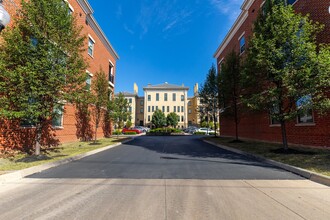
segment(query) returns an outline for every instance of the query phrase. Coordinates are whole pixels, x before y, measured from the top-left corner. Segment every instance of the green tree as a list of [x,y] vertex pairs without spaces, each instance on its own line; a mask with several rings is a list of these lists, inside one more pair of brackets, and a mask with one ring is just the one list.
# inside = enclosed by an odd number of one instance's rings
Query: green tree
[[254,109],[262,109],[271,112],[272,117],[280,122],[282,133],[283,146],[286,151],[288,147],[286,132],[286,122],[293,119],[303,111],[312,108],[321,112],[330,107],[330,101],[328,96],[330,85],[330,76],[329,72],[330,66],[329,45],[316,45],[316,34],[322,29],[320,25],[312,22],[309,18],[300,14],[296,14],[291,6],[287,6],[280,1],[269,0],[266,2],[268,6],[256,21],[253,36],[249,44],[246,66],[246,80],[252,84],[251,96],[247,97],[247,104]]
[[129,120],[127,120],[126,125],[127,128],[130,128],[132,126],[132,122]]
[[165,126],[166,124],[166,119],[165,115],[162,111],[158,109],[158,110],[155,111],[152,116],[152,122],[155,126],[156,128],[160,128]]
[[68,13],[69,8],[67,4],[63,4],[63,0],[31,0],[27,1],[23,0],[21,5],[20,14],[16,19],[13,28],[8,27],[3,34],[3,42],[0,49],[0,92],[1,96],[0,101],[0,116],[10,120],[19,120],[34,126],[36,131],[35,140],[35,154],[39,156],[41,147],[42,132],[46,130],[47,122],[52,118],[58,117],[59,109],[63,109],[63,101],[73,102],[77,94],[81,92],[85,78],[85,74],[86,65],[81,52],[82,52],[84,44],[84,37],[80,36],[81,28],[78,28],[75,18]]
[[172,112],[168,114],[166,118],[167,125],[170,126],[175,127],[177,126],[180,119],[180,117],[174,112]]
[[106,109],[109,98],[108,93],[109,95],[108,88],[108,81],[105,72],[104,72],[101,67],[100,71],[96,72],[95,75],[95,79],[92,85],[92,89],[91,93],[93,94],[92,97],[92,103],[94,107],[92,111],[92,113],[94,121],[95,128],[94,129],[94,143],[96,143],[97,139],[97,130],[99,126],[101,120],[104,119],[105,113],[105,109]]
[[234,50],[227,54],[222,65],[221,70],[219,74],[219,102],[220,106],[223,111],[219,114],[225,115],[228,117],[233,117],[235,124],[235,136],[237,141],[239,139],[238,134],[238,125],[240,120],[242,104],[241,106],[240,103],[244,87],[241,70],[240,57]]
[[[199,108],[202,114],[202,115],[206,115],[206,116],[209,121],[209,115],[211,115],[214,123],[216,120],[219,110],[219,87],[218,78],[215,67],[213,64],[211,68],[210,68],[205,81],[201,86],[201,88],[199,92],[200,100],[200,104]],[[217,130],[216,123],[213,124],[215,125],[214,130]],[[217,135],[216,131],[215,133],[215,137]]]
[[130,105],[129,103],[122,93],[118,93],[120,94],[114,99],[109,101],[107,107],[107,113],[109,118],[117,125],[119,129],[123,128],[124,124],[125,120],[126,122],[131,113],[128,110],[128,109]]

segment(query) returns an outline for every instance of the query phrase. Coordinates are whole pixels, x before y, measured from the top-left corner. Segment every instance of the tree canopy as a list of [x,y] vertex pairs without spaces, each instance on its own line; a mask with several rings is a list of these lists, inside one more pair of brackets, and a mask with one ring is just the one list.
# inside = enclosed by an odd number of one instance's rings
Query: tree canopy
[[312,22],[308,17],[295,13],[291,5],[286,5],[281,1],[268,0],[266,3],[268,7],[260,15],[255,24],[253,36],[249,43],[246,67],[246,80],[251,83],[251,94],[247,99],[248,106],[254,109],[261,109],[272,112],[272,117],[280,122],[282,130],[283,144],[284,148],[287,149],[287,143],[285,122],[292,119],[298,115],[303,111],[311,108],[322,111],[329,108],[330,104],[328,95],[330,86],[330,76],[329,72],[330,66],[329,45],[317,45],[316,40],[316,36],[323,27],[317,23]]
[[180,119],[179,115],[178,115],[174,112],[172,112],[168,114],[166,118],[167,125],[170,126],[175,127],[177,126]]
[[95,79],[92,85],[92,97],[91,102],[94,106],[93,117],[95,125],[94,134],[94,142],[96,142],[97,138],[97,130],[101,121],[102,117],[104,119],[105,114],[105,110],[107,106],[107,104],[109,100],[109,94],[108,81],[105,72],[104,72],[101,67],[99,71],[95,73]]
[[158,109],[158,110],[155,111],[152,116],[152,122],[155,126],[156,128],[160,128],[166,126],[166,119],[165,115],[162,111]]
[[85,74],[86,65],[81,52],[84,45],[84,38],[80,33],[81,28],[78,28],[75,18],[69,14],[69,9],[67,4],[63,4],[63,0],[33,0],[25,1],[23,0],[21,6],[19,15],[15,20],[13,27],[8,27],[2,34],[3,38],[3,42],[0,47],[0,107],[0,116],[9,119],[18,119],[22,121],[26,124],[32,125],[36,127],[35,153],[40,155],[40,144],[41,134],[46,121],[58,115],[57,109],[63,109],[62,105],[64,101],[74,102],[76,95],[82,91],[82,86],[85,80]]
[[120,94],[114,99],[108,102],[107,109],[107,113],[110,119],[116,124],[117,124],[118,128],[122,128],[124,126],[124,122],[128,119],[131,113],[128,110],[128,109],[130,105],[127,99],[126,100],[124,96],[122,93],[118,93]]

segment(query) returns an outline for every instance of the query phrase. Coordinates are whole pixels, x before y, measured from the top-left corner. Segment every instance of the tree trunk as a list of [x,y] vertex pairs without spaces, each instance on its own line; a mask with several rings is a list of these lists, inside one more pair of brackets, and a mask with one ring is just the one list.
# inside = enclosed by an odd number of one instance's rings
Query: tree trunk
[[281,120],[281,127],[282,137],[283,147],[286,152],[288,149],[288,145],[286,131],[286,125],[284,120]]
[[236,140],[237,142],[239,138],[238,137],[238,118],[237,105],[237,101],[235,98],[234,103],[234,112],[235,128],[235,134]]
[[217,129],[216,120],[217,122],[216,117],[216,113],[215,110],[213,116],[214,128],[215,132],[214,136],[217,137]]
[[41,143],[42,129],[42,125],[40,124],[39,123],[36,127],[36,131],[35,146],[35,155],[38,155],[36,156],[40,155],[41,151],[41,145],[40,141]]

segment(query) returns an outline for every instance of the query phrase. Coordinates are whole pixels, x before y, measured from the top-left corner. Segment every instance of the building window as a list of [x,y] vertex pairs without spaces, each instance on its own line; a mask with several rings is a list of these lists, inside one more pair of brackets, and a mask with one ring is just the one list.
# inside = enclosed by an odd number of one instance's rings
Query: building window
[[176,112],[176,106],[174,106],[174,112]]
[[154,106],[152,106],[152,112],[156,111],[155,110]]
[[165,112],[165,106],[162,106],[162,112]]
[[114,84],[114,80],[115,78],[113,72],[113,67],[114,67],[112,63],[109,63],[109,74],[108,72],[109,78],[109,82],[113,84]]
[[140,108],[140,113],[143,113],[143,108]]
[[314,123],[313,112],[313,110],[312,109],[309,109],[305,110],[300,113],[299,112],[298,119],[298,124]]
[[148,101],[151,101],[151,95],[148,95]]
[[88,54],[93,57],[94,51],[95,42],[90,36],[88,39]]
[[292,5],[293,4],[298,0],[287,0],[287,3]]
[[170,106],[167,106],[167,112],[170,112]]
[[184,95],[181,95],[181,101],[184,101]]
[[188,109],[188,114],[191,114],[192,112],[192,110],[190,109]]
[[245,50],[245,37],[243,36],[239,39],[240,49],[240,54],[242,54]]
[[180,106],[178,106],[178,112],[180,112]]
[[129,107],[129,112],[132,113],[132,107]]
[[159,101],[159,93],[156,93],[156,101]]
[[172,101],[176,101],[176,93],[173,93],[172,96]]
[[166,92],[164,95],[164,101],[168,101],[168,94]]
[[181,112],[184,112],[184,108],[185,107],[181,106]]
[[190,100],[188,103],[188,106],[191,106],[192,104]]
[[296,103],[297,108],[300,109],[297,120],[298,124],[314,123],[313,112],[311,105],[312,107],[312,99],[310,95],[306,95],[299,99]]
[[152,121],[150,119],[150,115],[148,115],[148,122]]
[[148,112],[151,112],[151,109],[149,105],[148,108]]
[[158,106],[156,106],[156,110],[158,110]]
[[62,105],[54,107],[53,111],[52,124],[53,127],[63,127],[63,117],[64,107]]
[[273,105],[273,107],[270,111],[270,124],[272,125],[276,125],[280,124],[280,121],[273,116],[279,113],[279,106],[277,105]]
[[132,98],[129,98],[129,103],[132,104]]
[[219,69],[218,67],[219,70],[220,75],[222,73],[223,65],[224,58],[222,58],[219,62]]
[[141,99],[140,104],[140,106],[143,106],[144,103]]
[[88,72],[87,71],[86,78],[86,90],[90,91],[91,89],[92,74],[91,74]]
[[184,116],[181,116],[181,122],[184,122]]

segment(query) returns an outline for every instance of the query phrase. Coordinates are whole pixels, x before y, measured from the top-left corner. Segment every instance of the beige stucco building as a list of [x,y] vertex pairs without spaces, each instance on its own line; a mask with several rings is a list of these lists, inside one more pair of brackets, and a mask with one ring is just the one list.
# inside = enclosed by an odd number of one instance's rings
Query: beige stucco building
[[178,128],[185,128],[191,125],[199,124],[198,107],[199,103],[198,94],[198,83],[194,87],[194,97],[188,97],[188,93],[189,87],[185,87],[184,85],[175,85],[164,82],[166,83],[155,85],[149,84],[143,88],[144,93],[144,97],[138,97],[138,86],[134,84],[134,93],[124,92],[121,93],[123,94],[130,104],[131,120],[133,126],[141,126],[152,127],[152,116],[154,112],[158,109],[165,113],[165,116],[174,111],[179,117]]

